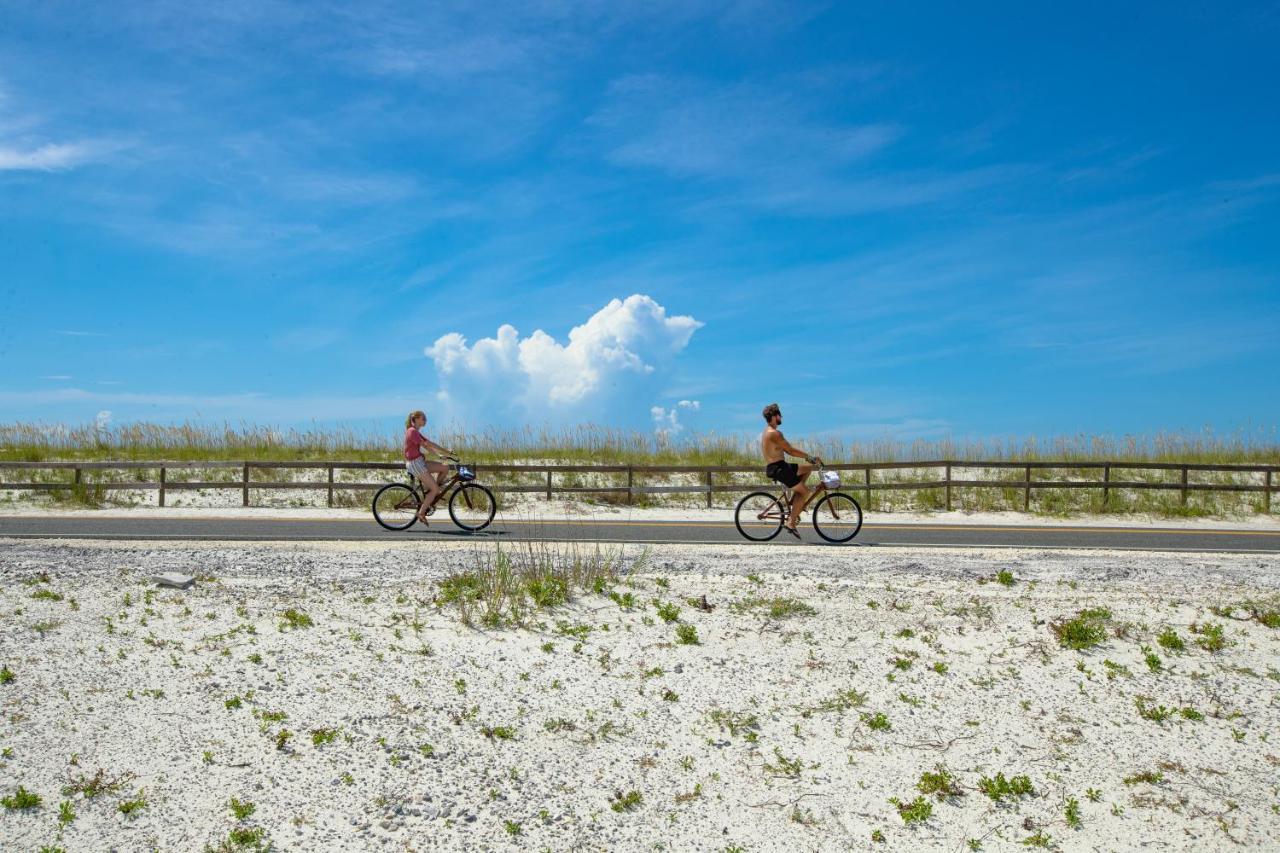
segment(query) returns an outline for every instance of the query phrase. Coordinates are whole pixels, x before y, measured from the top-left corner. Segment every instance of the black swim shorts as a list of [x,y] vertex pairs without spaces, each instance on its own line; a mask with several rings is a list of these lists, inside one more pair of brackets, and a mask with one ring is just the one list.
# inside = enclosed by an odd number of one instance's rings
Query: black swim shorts
[[767,476],[771,479],[781,483],[789,488],[795,487],[801,480],[798,471],[798,464],[779,460],[768,464],[765,470]]

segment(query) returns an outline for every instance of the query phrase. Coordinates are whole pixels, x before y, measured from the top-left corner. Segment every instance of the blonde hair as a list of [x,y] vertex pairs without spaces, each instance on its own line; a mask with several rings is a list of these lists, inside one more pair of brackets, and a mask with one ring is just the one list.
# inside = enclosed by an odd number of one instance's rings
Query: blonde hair
[[416,410],[409,413],[406,420],[406,429],[414,426],[414,422],[417,417],[421,416],[425,418],[425,413],[421,410]]

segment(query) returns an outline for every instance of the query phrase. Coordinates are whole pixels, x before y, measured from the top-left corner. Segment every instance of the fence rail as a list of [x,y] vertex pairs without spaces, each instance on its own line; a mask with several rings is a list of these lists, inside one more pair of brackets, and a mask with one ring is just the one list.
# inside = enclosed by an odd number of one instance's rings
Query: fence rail
[[[1262,492],[1266,513],[1270,511],[1280,465],[1083,461],[1036,462],[931,460],[915,462],[845,463],[827,465],[829,470],[862,473],[842,487],[853,491],[912,490],[944,490],[946,509],[952,509],[954,489],[995,488],[1022,491],[1024,508],[1029,510],[1034,489],[1100,489],[1105,506],[1113,490],[1179,491],[1183,506],[1191,492]],[[337,471],[404,471],[403,463],[355,462],[197,461],[148,461],[52,462],[0,462],[0,471],[70,471],[68,480],[33,482],[0,482],[0,490],[55,491],[88,487],[106,490],[158,491],[158,504],[164,507],[168,491],[230,489],[241,490],[243,506],[250,506],[251,491],[291,489],[327,491],[327,504],[333,507],[335,491],[375,490],[387,482],[348,482],[334,477]],[[494,491],[543,494],[548,500],[555,494],[625,494],[630,503],[638,494],[705,494],[708,508],[715,493],[732,494],[777,487],[771,483],[716,483],[715,475],[759,473],[759,466],[526,465],[494,464],[470,466],[479,473],[542,475],[546,479],[538,485],[489,484]],[[554,483],[555,474],[626,474],[626,485],[579,486]],[[325,480],[261,481],[252,478],[253,472],[282,470],[325,471]],[[692,474],[705,476],[705,483],[694,485],[637,485],[635,476]],[[938,470],[942,477],[920,481],[875,481],[873,471]],[[234,480],[171,480],[168,473],[218,469],[237,470],[241,477]],[[126,481],[85,480],[85,472],[157,471],[156,480]],[[1113,471],[1177,471],[1180,475],[1178,482],[1112,479]],[[1192,483],[1191,473],[1257,474],[1259,483]],[[955,470],[1010,469],[1022,472],[1023,479],[958,479]],[[1035,479],[1035,471],[1101,470],[1102,480],[1058,479]]]

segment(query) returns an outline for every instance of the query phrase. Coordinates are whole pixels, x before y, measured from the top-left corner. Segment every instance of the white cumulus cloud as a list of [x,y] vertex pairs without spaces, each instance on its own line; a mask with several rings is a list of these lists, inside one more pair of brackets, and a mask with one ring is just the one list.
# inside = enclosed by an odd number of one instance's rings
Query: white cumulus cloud
[[694,400],[680,400],[677,404],[669,409],[656,405],[651,407],[650,413],[655,426],[655,433],[661,436],[669,438],[678,434],[689,426],[688,419],[700,410],[700,401]]
[[648,296],[637,294],[614,300],[569,332],[567,344],[539,329],[524,338],[510,323],[500,326],[495,337],[481,339],[470,345],[460,333],[445,334],[424,350],[436,367],[444,418],[463,423],[520,424],[569,423],[592,421],[614,425],[634,425],[643,421],[675,359],[702,323],[689,316],[669,316],[664,307]]

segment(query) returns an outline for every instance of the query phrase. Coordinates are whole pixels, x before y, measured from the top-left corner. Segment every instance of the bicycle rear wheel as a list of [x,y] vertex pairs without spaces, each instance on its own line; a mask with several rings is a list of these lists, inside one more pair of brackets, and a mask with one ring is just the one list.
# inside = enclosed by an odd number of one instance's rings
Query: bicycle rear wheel
[[416,491],[403,483],[394,483],[383,487],[375,493],[372,503],[372,508],[375,519],[381,526],[389,530],[400,531],[407,530],[415,524],[420,503],[420,499]]
[[449,513],[455,524],[462,529],[473,532],[481,530],[490,524],[496,512],[496,502],[492,493],[488,488],[476,483],[468,483],[455,490],[449,499]]
[[735,525],[741,535],[752,541],[768,541],[775,537],[780,531],[785,518],[785,509],[776,496],[765,492],[753,492],[744,497],[737,506],[734,517]]
[[828,542],[839,543],[847,542],[857,535],[862,525],[862,513],[859,505],[852,497],[844,493],[834,492],[822,497],[813,510],[813,525],[819,536]]

